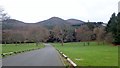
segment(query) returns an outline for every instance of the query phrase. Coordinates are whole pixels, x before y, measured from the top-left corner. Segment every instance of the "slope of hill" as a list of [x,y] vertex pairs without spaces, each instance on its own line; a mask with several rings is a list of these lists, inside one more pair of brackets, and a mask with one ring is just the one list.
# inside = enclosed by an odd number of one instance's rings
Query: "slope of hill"
[[52,18],[39,22],[36,23],[42,25],[43,25],[43,26],[48,28],[52,28],[57,25],[60,26],[69,25],[69,22],[66,21],[58,17],[52,17]]
[[24,22],[13,19],[6,19],[8,20],[4,20],[2,23],[2,29],[8,29],[21,28],[25,26],[26,24]]
[[79,20],[75,19],[71,19],[65,20],[61,18],[57,17],[52,17],[46,20],[35,23],[25,23],[21,21],[13,19],[4,20],[2,23],[2,29],[14,29],[19,28],[19,29],[24,27],[31,26],[41,26],[45,27],[49,29],[51,29],[55,26],[59,26],[64,28],[65,25],[73,27],[71,26],[76,25],[86,24],[84,23],[86,22]]
[[65,21],[69,22],[71,25],[80,25],[85,24],[85,22],[80,20],[74,19],[69,19]]

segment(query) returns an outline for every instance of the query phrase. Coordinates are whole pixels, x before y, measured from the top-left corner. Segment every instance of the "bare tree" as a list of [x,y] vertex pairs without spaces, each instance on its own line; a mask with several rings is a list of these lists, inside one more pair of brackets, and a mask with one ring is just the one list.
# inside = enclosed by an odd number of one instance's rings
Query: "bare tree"
[[2,44],[2,23],[0,23],[0,44]]
[[113,39],[113,37],[112,33],[107,33],[105,36],[105,41],[109,43],[112,43]]
[[10,40],[12,40],[12,42],[16,43],[16,46],[18,42],[19,43],[21,44],[21,42],[25,41],[24,40],[24,37],[22,33],[22,31],[16,30],[11,30]]
[[63,31],[61,27],[57,26],[56,25],[53,29],[54,34],[55,38],[61,39],[60,40],[63,47]]
[[47,29],[42,27],[32,27],[30,30],[31,41],[32,39],[35,43],[36,41],[36,46],[38,46],[38,43],[43,41],[47,41],[45,40],[49,37],[49,33]]
[[7,41],[8,43],[10,32],[9,34],[8,30],[3,30],[2,33],[2,44],[3,42],[6,46]]
[[79,41],[84,41],[84,46],[85,44],[86,40],[89,46],[89,41],[91,40],[91,36],[93,33],[88,27],[87,25],[84,25],[82,26],[76,30],[76,39]]
[[[56,25],[53,29],[52,32],[53,30],[54,36],[54,37],[60,40],[62,47],[65,41],[66,43],[67,39],[69,39],[69,35],[72,35],[71,33],[73,33],[69,31],[71,31],[71,29],[69,25],[60,26]],[[71,37],[72,37],[73,36],[71,36]]]
[[104,38],[105,40],[104,36],[105,38],[105,30],[104,29],[106,28],[102,27],[96,27],[98,28],[94,28],[94,32],[96,35],[96,39],[98,43],[99,46],[99,42],[103,41],[104,44]]
[[0,9],[0,22],[3,22],[1,21],[6,20],[10,18],[10,17],[1,6]]
[[14,30],[2,30],[2,43],[7,44],[5,43],[10,43],[14,42],[13,39],[14,39],[13,34],[14,36],[13,31]]

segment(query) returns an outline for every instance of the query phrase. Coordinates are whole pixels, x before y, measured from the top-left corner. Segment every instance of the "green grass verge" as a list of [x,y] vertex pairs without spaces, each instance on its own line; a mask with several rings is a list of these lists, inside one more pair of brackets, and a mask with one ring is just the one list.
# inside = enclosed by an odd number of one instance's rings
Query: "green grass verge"
[[37,46],[36,45],[35,43],[26,43],[22,44],[16,44],[18,45],[14,44],[5,44],[7,45],[3,44],[2,45],[2,52],[0,53],[5,53],[18,51],[22,51],[30,49],[39,48],[43,48],[44,46],[45,45],[41,44]]
[[100,44],[102,45],[96,45],[98,44],[94,42],[90,42],[90,45],[88,46],[83,46],[83,42],[75,42],[73,43],[64,43],[64,47],[63,45],[62,47],[60,43],[50,43],[55,46],[54,47],[58,49],[68,56],[69,58],[73,60],[73,62],[74,62],[79,66],[118,66],[118,46],[113,46],[109,44],[103,44],[105,45]]
[[[2,44],[0,44],[0,54],[2,54]],[[0,55],[0,58],[2,58],[2,55]]]

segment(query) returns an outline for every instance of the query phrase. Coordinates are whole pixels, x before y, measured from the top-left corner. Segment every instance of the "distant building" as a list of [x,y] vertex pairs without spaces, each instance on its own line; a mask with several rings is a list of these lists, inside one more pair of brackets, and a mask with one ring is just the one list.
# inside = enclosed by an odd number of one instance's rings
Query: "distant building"
[[120,12],[120,0],[118,3],[118,12]]

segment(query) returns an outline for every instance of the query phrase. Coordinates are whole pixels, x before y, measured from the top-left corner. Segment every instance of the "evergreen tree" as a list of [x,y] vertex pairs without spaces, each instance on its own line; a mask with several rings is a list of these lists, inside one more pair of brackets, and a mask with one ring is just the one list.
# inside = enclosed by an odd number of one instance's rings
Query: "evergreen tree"
[[117,19],[116,27],[116,31],[114,37],[115,35],[114,42],[114,43],[119,44],[120,44],[120,14],[119,12],[116,19]]
[[120,44],[120,27],[119,29],[120,25],[120,13],[118,13],[117,17],[114,12],[112,15],[112,16],[108,22],[107,27],[106,28],[107,32],[111,32],[113,35],[113,40],[114,38],[113,43],[116,44]]

